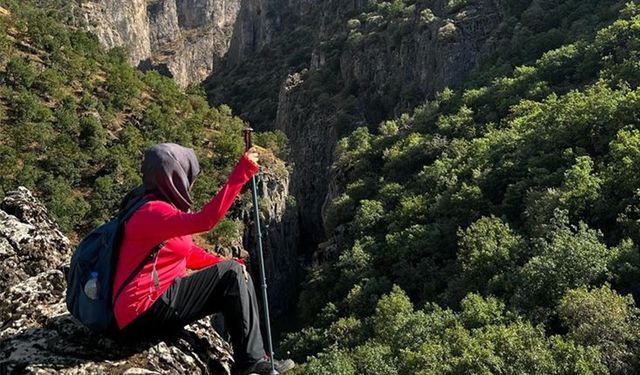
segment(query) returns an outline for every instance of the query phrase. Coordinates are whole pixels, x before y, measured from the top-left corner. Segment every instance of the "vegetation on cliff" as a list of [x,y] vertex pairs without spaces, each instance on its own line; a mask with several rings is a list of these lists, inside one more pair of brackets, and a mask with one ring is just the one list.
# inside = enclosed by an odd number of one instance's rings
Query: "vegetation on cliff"
[[444,90],[439,97],[394,120],[382,122],[377,129],[359,128],[339,143],[333,173],[345,182],[329,208],[327,223],[337,245],[336,252],[323,254],[325,262],[312,269],[299,306],[308,326],[285,340],[284,347],[308,363],[300,371],[305,374],[449,374],[471,373],[590,374],[631,374],[640,371],[640,313],[631,296],[640,297],[639,205],[640,135],[639,67],[640,6],[629,2],[616,22],[600,30],[593,38],[582,38],[546,53],[530,65],[517,67],[512,73],[460,91]]
[[[263,47],[257,47],[254,55],[242,61],[220,67],[205,83],[205,88],[212,102],[228,104],[244,118],[260,129],[270,129],[276,119],[280,86],[288,74],[302,71],[309,97],[317,98],[318,105],[339,108],[339,126],[344,135],[353,130],[353,123],[363,118],[372,123],[397,115],[418,104],[425,95],[416,78],[413,82],[397,82],[402,75],[396,71],[378,72],[392,78],[383,85],[367,76],[357,79],[344,72],[344,56],[359,55],[363,66],[370,62],[366,50],[376,51],[380,54],[402,54],[402,41],[409,50],[419,45],[422,39],[441,39],[442,45],[446,45],[448,32],[452,36],[458,32],[451,21],[459,17],[482,18],[486,11],[484,2],[479,0],[368,0],[354,3],[328,0],[307,3],[294,7],[278,7],[277,3],[264,2],[269,12],[278,14],[271,41]],[[592,35],[597,30],[615,19],[624,1],[618,0],[566,0],[562,1],[518,0],[517,1],[493,2],[501,14],[496,17],[503,20],[492,38],[492,49],[498,52],[483,57],[481,66],[469,81],[470,85],[488,84],[494,78],[510,73],[517,65],[533,63],[544,52]],[[470,38],[479,30],[464,30],[465,37]],[[451,71],[462,61],[449,61]],[[437,59],[427,54],[426,58]]]
[[[185,93],[171,80],[153,71],[143,74],[127,63],[126,52],[120,49],[103,51],[94,35],[71,27],[65,23],[72,14],[68,2],[44,1],[2,1],[0,19],[0,171],[0,196],[21,184],[38,193],[66,233],[84,232],[113,215],[120,200],[129,189],[140,183],[139,165],[145,148],[157,142],[176,142],[194,148],[201,160],[203,175],[193,188],[197,205],[212,196],[228,174],[243,150],[241,133],[244,123],[226,106],[210,107],[201,91],[195,87]],[[269,144],[283,144],[277,134],[268,134],[259,139]],[[222,231],[231,226],[221,225]]]

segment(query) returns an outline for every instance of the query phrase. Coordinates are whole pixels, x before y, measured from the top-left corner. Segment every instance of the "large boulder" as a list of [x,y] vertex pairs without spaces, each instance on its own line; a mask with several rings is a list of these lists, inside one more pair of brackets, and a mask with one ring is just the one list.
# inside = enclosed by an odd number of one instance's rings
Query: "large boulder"
[[0,374],[166,374],[229,374],[232,362],[230,346],[215,332],[208,318],[189,326],[172,338],[133,343],[116,341],[95,335],[74,319],[68,312],[64,302],[66,286],[65,275],[71,253],[69,241],[59,230],[44,208],[26,188],[20,188],[10,193],[0,205],[0,345]]

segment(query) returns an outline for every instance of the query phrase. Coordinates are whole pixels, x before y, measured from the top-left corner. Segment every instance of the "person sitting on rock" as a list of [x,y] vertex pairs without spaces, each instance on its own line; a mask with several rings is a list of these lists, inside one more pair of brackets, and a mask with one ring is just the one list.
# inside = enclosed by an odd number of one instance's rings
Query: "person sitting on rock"
[[[240,374],[268,374],[270,369],[269,359],[266,355],[260,330],[258,306],[253,283],[241,259],[227,260],[209,253],[192,242],[192,234],[211,230],[226,213],[244,185],[258,170],[258,153],[254,147],[242,156],[222,189],[198,212],[192,212],[191,188],[200,171],[198,160],[193,150],[176,144],[165,143],[156,145],[146,150],[142,164],[143,184],[126,195],[121,204],[121,210],[143,199],[148,201],[135,212],[125,225],[114,282],[113,290],[118,290],[135,268],[149,257],[151,249],[164,242],[154,258],[149,259],[139,273],[127,284],[113,305],[117,324],[124,338],[143,338],[148,336],[174,332],[191,323],[214,313],[222,312],[230,335],[234,351],[235,371]],[[291,360],[275,361],[276,368],[281,374],[295,366]],[[200,271],[187,275],[187,269]]]

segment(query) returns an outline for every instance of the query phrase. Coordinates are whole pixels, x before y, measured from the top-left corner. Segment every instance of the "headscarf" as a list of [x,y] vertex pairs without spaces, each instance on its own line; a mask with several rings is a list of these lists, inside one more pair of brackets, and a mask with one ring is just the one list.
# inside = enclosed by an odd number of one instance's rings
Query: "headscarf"
[[198,160],[193,150],[173,143],[162,143],[151,147],[145,150],[141,171],[143,176],[143,184],[129,192],[121,204],[121,209],[127,206],[134,200],[140,199],[143,195],[151,193],[160,199],[172,204],[183,212],[188,212],[192,205],[192,201],[189,192],[190,187],[200,172]]

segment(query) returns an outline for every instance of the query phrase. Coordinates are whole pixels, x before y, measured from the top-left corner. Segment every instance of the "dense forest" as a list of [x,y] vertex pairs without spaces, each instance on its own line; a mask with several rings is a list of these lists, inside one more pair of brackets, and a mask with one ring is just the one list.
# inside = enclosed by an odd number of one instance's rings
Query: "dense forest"
[[[603,20],[596,14],[572,22],[555,13],[565,26],[581,27],[571,32],[576,42],[566,43],[501,76],[497,62],[527,61],[541,43],[554,43],[548,31],[539,35],[529,30],[530,51],[513,54],[514,49],[505,49],[477,71],[465,90],[446,90],[409,113],[370,129],[363,126],[339,142],[333,173],[342,180],[341,190],[332,201],[327,217],[329,230],[338,245],[338,251],[324,255],[324,261],[311,270],[299,306],[307,327],[288,336],[283,345],[300,360],[311,354],[300,374],[632,374],[640,371],[640,313],[632,297],[640,297],[640,277],[638,176],[640,135],[639,69],[640,7],[630,2],[620,11],[618,19],[593,34],[589,29]],[[545,29],[546,16],[528,9],[529,17],[537,16],[540,28]],[[391,9],[402,2],[383,3]]]
[[[326,211],[326,232],[334,246],[320,255],[309,271],[297,308],[303,328],[284,337],[277,353],[290,353],[301,365],[294,373],[315,375],[396,374],[635,374],[640,372],[640,268],[640,8],[635,2],[518,0],[505,3],[506,21],[501,27],[495,53],[483,60],[463,87],[443,90],[432,100],[410,96],[414,88],[386,92],[378,118],[408,106],[415,108],[373,126],[351,123],[355,97],[375,88],[342,81],[331,68],[340,58],[337,48],[365,48],[379,38],[393,38],[434,21],[435,14],[420,0],[369,1],[368,11],[348,19],[342,39],[326,44],[329,69],[308,73],[320,100],[341,102],[343,131],[350,133],[339,142],[331,173],[338,186]],[[0,196],[22,184],[35,191],[73,240],[112,215],[125,192],[140,183],[139,166],[144,148],[160,141],[171,141],[195,148],[203,168],[194,190],[198,206],[216,191],[243,150],[239,133],[246,123],[223,104],[211,108],[202,87],[195,85],[183,92],[173,81],[154,71],[142,73],[127,63],[126,50],[103,50],[94,36],[71,25],[70,1],[2,0],[0,14]],[[272,79],[283,65],[302,67],[312,54],[306,43],[312,37],[300,29],[277,51],[264,51],[254,66],[290,49],[297,52],[263,70],[242,68],[204,84],[209,91],[224,86],[236,107],[251,103],[244,116],[260,125],[273,120],[278,86]],[[284,148],[281,132],[258,135],[258,143],[276,149]],[[445,7],[452,11],[470,5],[474,0],[445,0]],[[233,224],[222,223],[213,235],[222,237]]]

